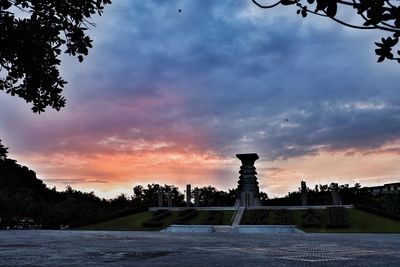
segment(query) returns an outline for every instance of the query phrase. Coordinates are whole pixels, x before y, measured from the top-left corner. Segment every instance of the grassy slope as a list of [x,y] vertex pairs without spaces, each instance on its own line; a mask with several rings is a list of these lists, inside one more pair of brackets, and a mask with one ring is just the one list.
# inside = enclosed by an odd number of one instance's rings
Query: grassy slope
[[[355,209],[347,209],[349,217],[350,227],[344,228],[329,228],[324,225],[321,227],[302,227],[302,216],[305,211],[303,210],[293,210],[293,216],[294,224],[298,226],[301,229],[306,232],[315,232],[313,233],[321,232],[321,233],[325,232],[338,233],[342,232],[363,233],[400,233],[400,222]],[[274,211],[271,211],[266,224],[273,224],[274,218]],[[318,210],[317,212],[324,216],[323,210]]]
[[[368,233],[400,233],[400,222],[355,209],[348,209],[350,223],[350,227],[346,228],[329,228],[325,226],[318,228],[304,228],[300,226],[302,221],[301,217],[304,211],[299,210],[295,210],[293,214],[295,223],[300,228],[306,232],[334,232],[341,233],[339,232]],[[151,218],[152,214],[151,212],[144,212],[123,217],[79,228],[79,229],[96,230],[159,230],[168,227],[172,222],[178,218],[178,213],[174,212],[167,218],[163,222],[163,227],[157,228],[142,227],[143,222]],[[194,218],[187,223],[198,225],[205,219],[207,212],[205,211],[199,211],[199,214]],[[224,211],[223,225],[224,224],[229,226],[233,211]],[[273,214],[267,222],[272,225]]]
[[[152,212],[147,211],[119,218],[103,222],[81,227],[78,229],[85,230],[139,230],[159,230],[168,227],[172,222],[178,218],[178,212],[172,212],[172,215],[163,220],[163,226],[160,228],[146,227],[142,227],[142,223],[152,217]],[[190,224],[200,224],[205,219],[207,215],[207,211],[199,211],[199,214],[188,222]],[[234,211],[224,211],[223,224],[229,224]]]
[[[329,228],[325,227],[317,228],[301,228],[307,232],[334,232],[338,233],[342,232],[363,233],[400,233],[400,222],[369,213],[355,209],[350,209],[348,210],[350,225],[350,227],[346,228]],[[300,221],[297,221],[299,226],[301,225]],[[295,217],[299,217],[299,215],[295,215]]]

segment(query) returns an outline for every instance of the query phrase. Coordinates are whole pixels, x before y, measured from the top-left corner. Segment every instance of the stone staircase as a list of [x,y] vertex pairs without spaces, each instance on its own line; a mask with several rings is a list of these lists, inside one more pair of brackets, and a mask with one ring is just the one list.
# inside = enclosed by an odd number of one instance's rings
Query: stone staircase
[[241,221],[244,214],[245,208],[247,207],[243,206],[239,206],[236,212],[232,222],[232,226],[234,227],[239,225]]

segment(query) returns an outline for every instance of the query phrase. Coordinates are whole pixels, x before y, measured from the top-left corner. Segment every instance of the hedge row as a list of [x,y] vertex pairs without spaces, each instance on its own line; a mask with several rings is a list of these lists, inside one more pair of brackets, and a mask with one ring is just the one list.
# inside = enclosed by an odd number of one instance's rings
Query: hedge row
[[328,227],[334,228],[349,227],[350,224],[347,210],[343,207],[327,207],[324,212],[320,212],[312,209],[308,209],[302,216],[302,227],[320,227],[324,225]]
[[184,225],[189,223],[187,222],[198,215],[198,211],[195,209],[187,209],[180,211],[178,214],[178,219],[173,222],[173,224],[177,224]]
[[323,223],[322,214],[313,209],[308,209],[302,216],[302,226],[305,227],[321,227]]
[[135,208],[129,209],[119,212],[105,216],[97,218],[90,219],[76,223],[71,224],[70,227],[71,228],[76,228],[84,226],[98,223],[126,216],[142,212],[146,211],[149,209],[146,207],[141,207],[139,208]]
[[152,220],[162,220],[170,216],[171,215],[171,211],[166,209],[162,209],[164,210],[158,210],[154,212],[153,211],[153,215]]
[[247,210],[245,216],[244,216],[242,224],[251,225],[261,225],[268,224],[268,219],[270,214],[269,210]]
[[349,219],[347,211],[344,207],[329,207],[326,209],[327,219],[327,226],[330,227],[334,228],[343,227],[349,227]]
[[[321,211],[310,209],[306,210],[301,219],[301,225],[304,227],[320,227],[325,225],[332,228],[347,227],[349,226],[349,220],[347,210],[343,207],[328,207],[325,211]],[[242,224],[253,225],[263,225],[271,223],[275,225],[291,225],[295,224],[295,222],[292,210],[281,209],[272,211],[268,210],[247,210],[243,219]]]
[[224,213],[221,211],[208,211],[206,219],[200,224],[205,225],[221,225],[223,221],[223,219]]
[[193,214],[191,213],[197,212],[197,210],[192,208],[188,208],[190,209],[185,209],[178,212],[178,215],[179,217],[184,216],[188,214]]
[[163,220],[171,215],[171,211],[166,209],[160,209],[153,212],[153,217],[150,219],[144,222],[143,222],[142,226],[145,227],[161,227],[163,224]]
[[275,214],[273,222],[273,224],[278,225],[293,225],[294,223],[293,216],[293,212],[290,210],[280,209],[282,210],[276,210],[274,214]]

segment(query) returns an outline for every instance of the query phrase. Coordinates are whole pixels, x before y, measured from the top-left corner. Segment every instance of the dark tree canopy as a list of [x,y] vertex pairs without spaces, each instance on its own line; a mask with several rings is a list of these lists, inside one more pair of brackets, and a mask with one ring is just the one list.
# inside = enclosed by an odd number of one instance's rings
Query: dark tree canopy
[[8,148],[4,147],[0,139],[0,161],[2,161],[3,159],[3,161],[7,159]]
[[33,112],[44,112],[46,107],[51,107],[57,110],[65,106],[65,99],[61,94],[66,81],[61,78],[58,69],[60,62],[59,55],[63,52],[76,57],[81,62],[88,53],[88,49],[92,47],[92,41],[86,33],[89,27],[94,25],[88,20],[95,14],[101,15],[105,5],[110,4],[112,0],[0,0],[0,89],[13,96],[19,96],[32,105]]
[[[286,6],[293,5],[297,7],[297,14],[305,18],[309,14],[325,17],[330,19],[345,26],[357,29],[368,30],[374,30],[386,32],[387,36],[381,39],[381,42],[376,42],[377,49],[374,51],[378,57],[378,62],[382,62],[386,59],[395,60],[400,64],[400,50],[392,51],[398,42],[400,35],[400,2],[395,0],[307,0],[277,0],[273,1],[263,0],[251,0],[254,4],[261,8],[272,8],[279,5],[284,5]],[[353,9],[362,21],[358,25],[339,19],[338,12],[347,8]],[[263,4],[268,2],[269,4]]]

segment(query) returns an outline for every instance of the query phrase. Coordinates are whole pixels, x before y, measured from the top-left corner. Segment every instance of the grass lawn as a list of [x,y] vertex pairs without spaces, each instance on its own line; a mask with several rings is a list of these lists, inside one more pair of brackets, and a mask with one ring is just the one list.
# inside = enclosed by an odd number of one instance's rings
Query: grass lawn
[[344,232],[353,233],[400,233],[400,221],[390,219],[373,214],[369,213],[356,209],[347,209],[348,211],[350,226],[346,228],[329,228],[325,226],[319,228],[309,227],[305,228],[300,226],[302,224],[298,224],[303,231],[308,232],[325,232],[346,233]]
[[[85,226],[79,228],[77,229],[84,230],[128,230],[145,231],[149,230],[158,231],[162,229],[166,228],[172,224],[172,222],[178,219],[178,212],[174,212],[168,217],[164,219],[162,227],[143,227],[142,225],[145,221],[150,219],[153,216],[151,211],[144,212],[122,217],[115,219],[94,224]],[[188,225],[189,224],[197,225],[204,221],[207,216],[207,211],[199,211],[197,216],[188,221]],[[231,218],[233,214],[233,211],[221,211],[224,213],[223,218],[223,223],[221,224],[227,225],[231,224]]]
[[[370,233],[400,233],[400,222],[355,209],[346,209],[349,219],[350,224],[349,227],[343,228],[328,228],[324,222],[321,227],[302,227],[302,215],[306,212],[303,210],[293,210],[293,223],[305,232],[316,233]],[[84,230],[115,230],[158,231],[171,225],[173,221],[178,220],[178,212],[174,212],[168,217],[164,219],[162,227],[143,227],[141,224],[152,217],[152,212],[147,211],[115,219],[78,228]],[[198,211],[198,215],[187,221],[187,224],[198,225],[207,218],[207,211]],[[262,224],[274,224],[276,220],[275,210],[270,210],[268,216],[263,219]],[[223,218],[223,225],[230,225],[233,211],[221,211],[224,213]],[[316,212],[323,218],[322,221],[326,221],[324,218],[325,214],[324,210],[317,210]],[[251,215],[252,210],[247,210],[244,215],[245,217]],[[243,218],[242,223],[246,223],[246,218]]]
[[[400,221],[393,220],[356,209],[346,209],[349,219],[350,227],[338,228],[327,227],[326,225],[325,210],[316,210],[316,213],[320,215],[322,219],[322,223],[321,227],[302,227],[302,217],[306,210],[292,210],[293,218],[293,224],[304,231],[312,233],[356,233],[400,233]],[[269,210],[268,216],[262,220],[262,224],[275,224],[276,219],[275,210]],[[242,225],[250,222],[246,216],[251,217],[255,210],[250,210],[245,212],[245,216],[242,220]]]

